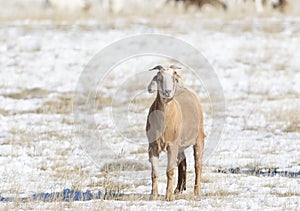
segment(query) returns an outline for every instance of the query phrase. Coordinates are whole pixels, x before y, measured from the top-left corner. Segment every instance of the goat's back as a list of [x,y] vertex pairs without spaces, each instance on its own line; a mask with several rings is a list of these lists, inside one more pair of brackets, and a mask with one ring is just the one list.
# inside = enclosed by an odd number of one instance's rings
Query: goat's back
[[179,104],[181,108],[182,114],[182,118],[183,122],[182,126],[181,141],[180,146],[181,148],[185,148],[191,145],[194,145],[196,141],[197,137],[200,133],[203,133],[203,117],[202,110],[199,98],[195,92],[187,88],[179,88],[176,93],[175,95],[175,99]]

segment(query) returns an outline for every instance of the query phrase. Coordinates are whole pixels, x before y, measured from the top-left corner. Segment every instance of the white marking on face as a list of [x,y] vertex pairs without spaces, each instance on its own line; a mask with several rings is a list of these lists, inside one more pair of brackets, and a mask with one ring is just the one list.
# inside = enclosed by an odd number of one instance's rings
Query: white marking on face
[[164,72],[169,73],[167,74],[173,75],[174,73],[174,69],[170,68],[167,68],[167,70],[166,68]]
[[167,68],[162,71],[160,71],[160,73],[163,77],[163,80],[161,85],[162,97],[165,98],[172,98],[174,94],[174,77],[173,79],[174,74],[174,70],[171,68]]

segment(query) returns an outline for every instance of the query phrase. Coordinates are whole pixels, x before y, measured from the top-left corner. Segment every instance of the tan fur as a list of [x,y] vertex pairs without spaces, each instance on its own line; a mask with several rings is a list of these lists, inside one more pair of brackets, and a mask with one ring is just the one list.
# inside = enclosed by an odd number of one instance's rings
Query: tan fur
[[[195,169],[196,176],[194,192],[196,196],[200,196],[200,184],[202,168],[202,156],[204,144],[203,119],[202,109],[197,94],[191,90],[184,87],[179,87],[176,92],[172,100],[166,103],[162,102],[158,92],[155,100],[149,110],[147,121],[146,130],[149,143],[149,159],[152,165],[152,198],[156,199],[158,195],[157,188],[158,179],[157,164],[160,152],[166,150],[168,154],[167,182],[166,199],[171,201],[173,198],[172,183],[174,172],[174,168],[177,162],[178,168],[178,184],[174,192],[179,193],[186,189],[186,159],[183,150],[192,145],[194,146]],[[159,118],[153,119],[150,123],[149,117],[152,112],[158,112],[156,111],[162,112],[164,116],[164,121]],[[154,134],[160,134],[155,141],[150,139],[154,137],[148,132],[154,128],[161,128],[156,130]],[[178,74],[175,71],[173,76],[177,79],[182,80]]]

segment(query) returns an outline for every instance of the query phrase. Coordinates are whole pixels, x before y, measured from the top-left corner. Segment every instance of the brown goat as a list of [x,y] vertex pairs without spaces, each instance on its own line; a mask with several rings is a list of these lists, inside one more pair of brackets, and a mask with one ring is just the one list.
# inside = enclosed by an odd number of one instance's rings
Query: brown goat
[[[186,10],[190,5],[194,5],[199,7],[200,8],[204,6],[205,4],[209,4],[217,8],[222,8],[223,10],[227,10],[227,5],[223,2],[219,0],[175,0],[175,2],[179,2],[182,1],[185,5]],[[166,1],[168,2],[172,1],[170,0]]]
[[222,10],[226,10],[227,9],[227,5],[221,1],[217,0],[187,0],[185,1],[187,6],[192,5],[197,5],[200,9],[203,5],[208,4],[209,4],[218,8],[218,7],[224,9]]
[[146,129],[147,136],[149,143],[149,158],[152,168],[152,198],[156,199],[158,195],[158,159],[161,151],[167,151],[168,156],[167,173],[167,181],[166,200],[173,200],[173,195],[172,184],[174,172],[174,168],[177,161],[178,169],[178,183],[174,193],[180,193],[186,189],[186,158],[184,152],[186,148],[192,145],[194,149],[195,171],[196,176],[195,180],[194,193],[196,196],[200,196],[200,184],[202,169],[202,157],[204,145],[203,116],[199,98],[196,93],[189,89],[184,87],[181,77],[175,71],[176,67],[172,65],[168,68],[164,68],[160,65],[150,70],[158,70],[158,72],[149,85],[147,90],[151,93],[157,91],[157,95],[155,100],[151,106],[148,113]]

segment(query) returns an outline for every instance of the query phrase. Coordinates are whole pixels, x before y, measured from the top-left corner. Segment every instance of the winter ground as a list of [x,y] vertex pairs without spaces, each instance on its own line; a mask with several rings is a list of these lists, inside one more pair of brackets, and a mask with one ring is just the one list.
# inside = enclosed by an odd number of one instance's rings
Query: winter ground
[[[145,210],[149,209],[174,210],[209,209],[300,210],[300,180],[299,176],[300,166],[300,62],[300,18],[277,15],[275,17],[232,19],[209,18],[197,13],[190,14],[169,15],[148,19],[134,16],[128,17],[124,15],[113,19],[70,21],[44,20],[2,21],[0,27],[0,169],[1,178],[0,196],[16,198],[11,202],[0,202],[0,209],[30,209],[43,210],[72,209]],[[128,138],[139,138],[139,142],[130,142],[117,132],[109,112],[112,96],[127,75],[147,69],[158,63],[167,63],[171,61],[156,57],[134,58],[115,68],[107,78],[106,87],[98,96],[100,104],[95,116],[99,132],[110,148],[101,150],[97,154],[104,158],[96,165],[80,146],[78,139],[74,133],[74,123],[72,113],[72,101],[77,82],[81,72],[94,55],[110,43],[130,35],[143,33],[159,33],[172,35],[187,42],[202,51],[215,70],[222,84],[226,101],[226,124],[223,137],[216,149],[204,166],[200,199],[193,198],[193,183],[194,179],[192,149],[187,150],[188,158],[188,177],[187,190],[173,202],[157,201],[148,201],[151,189],[150,168],[147,158],[147,142],[144,132],[147,110],[154,96],[143,92],[133,104],[135,111],[130,110],[128,115],[132,120],[132,128],[123,128]],[[72,188],[82,190],[118,192],[119,196],[101,200],[66,202],[58,200],[48,202],[17,200],[35,193],[60,191],[65,188]],[[188,73],[182,72],[187,85],[196,89],[202,101],[207,122],[211,122],[209,101],[206,93]],[[166,155],[162,155],[159,185],[159,194],[164,196],[166,185],[164,169]],[[295,178],[277,174],[273,176],[261,176],[260,171],[266,170],[298,173]],[[238,169],[258,172],[257,174],[245,174],[217,173],[230,169]],[[122,114],[127,108],[127,104],[119,104],[115,112]],[[136,85],[124,91],[130,92]],[[209,133],[210,127],[206,126],[205,131]]]

